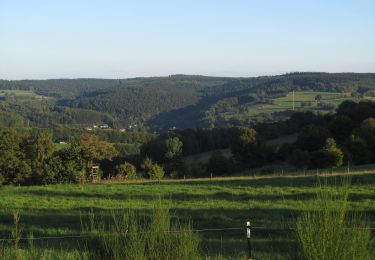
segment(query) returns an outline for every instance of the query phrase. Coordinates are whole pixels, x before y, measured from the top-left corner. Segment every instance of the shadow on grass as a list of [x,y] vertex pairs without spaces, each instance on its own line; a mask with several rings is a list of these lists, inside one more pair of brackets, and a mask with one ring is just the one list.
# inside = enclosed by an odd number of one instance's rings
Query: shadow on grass
[[[242,179],[217,179],[213,178],[212,180],[208,179],[202,180],[188,180],[179,182],[179,184],[198,185],[217,185],[225,187],[240,187],[244,186],[255,187],[265,186],[276,187],[313,187],[317,186],[318,180],[318,176],[276,176],[265,176],[267,175],[256,178]],[[375,174],[351,174],[351,181],[352,185],[367,185],[371,183],[375,183]],[[325,175],[323,176],[319,176],[319,179],[328,181],[328,183],[335,183],[335,179],[339,183],[343,175],[336,176],[338,175]],[[163,182],[162,185],[172,185],[176,183],[170,182]]]
[[[246,202],[251,201],[266,201],[289,200],[308,200],[314,197],[313,193],[302,192],[293,194],[249,194],[244,192],[240,193],[222,192],[215,192],[208,194],[193,194],[186,192],[174,192],[167,194],[160,194],[166,199],[174,201],[198,201],[221,200]],[[104,194],[95,194],[84,192],[61,191],[45,190],[33,190],[23,191],[21,190],[16,193],[24,193],[30,195],[45,197],[46,196],[51,197],[74,198],[97,199],[122,200],[139,200],[150,201],[154,199],[156,194],[135,194],[118,193]]]

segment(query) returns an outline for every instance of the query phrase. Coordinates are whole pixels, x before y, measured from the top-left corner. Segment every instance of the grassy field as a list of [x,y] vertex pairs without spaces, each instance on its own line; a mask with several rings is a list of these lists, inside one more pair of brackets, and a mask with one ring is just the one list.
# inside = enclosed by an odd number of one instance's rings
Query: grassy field
[[56,150],[60,150],[64,149],[68,147],[68,144],[64,143],[54,143],[55,147]]
[[[320,92],[315,92],[297,91],[294,93],[295,107],[296,110],[304,109],[320,111],[325,112],[319,108],[315,98],[318,94],[322,96],[321,102],[323,102],[330,105],[337,106],[345,100],[349,100],[358,101],[358,98],[351,97],[349,93],[342,93]],[[287,96],[273,99],[273,104],[259,104],[254,106],[250,112],[250,116],[255,116],[261,113],[271,113],[278,112],[286,110],[291,110],[293,107],[293,94],[291,91]],[[302,107],[303,102],[306,106]]]
[[[255,259],[288,259],[295,257],[296,245],[294,227],[296,217],[307,207],[314,208],[314,194],[317,190],[317,178],[313,176],[274,176],[272,177],[243,177],[185,180],[168,180],[161,183],[145,182],[80,185],[65,185],[22,187],[0,186],[0,230],[1,238],[8,238],[12,227],[12,212],[16,209],[20,210],[24,236],[32,232],[34,237],[57,236],[67,236],[79,234],[88,213],[93,210],[97,214],[108,218],[113,211],[121,211],[130,208],[138,210],[147,217],[150,213],[150,206],[154,198],[161,196],[169,201],[174,215],[182,220],[191,221],[195,229],[230,228],[243,228],[246,220],[251,220],[254,228],[253,235],[253,246]],[[240,259],[246,255],[246,239],[244,230],[229,230],[225,231],[212,231],[200,232],[202,239],[202,250],[206,256],[221,256],[225,258]],[[364,213],[375,227],[375,172],[353,173],[350,200],[351,208]],[[34,241],[37,247],[59,249],[63,254],[83,248],[84,238],[59,238]],[[330,182],[334,183],[340,181],[338,176],[329,176]]]
[[44,99],[50,99],[50,97],[39,95],[32,91],[22,90],[0,90],[0,97],[8,96],[13,97],[27,99],[37,99],[39,100]]

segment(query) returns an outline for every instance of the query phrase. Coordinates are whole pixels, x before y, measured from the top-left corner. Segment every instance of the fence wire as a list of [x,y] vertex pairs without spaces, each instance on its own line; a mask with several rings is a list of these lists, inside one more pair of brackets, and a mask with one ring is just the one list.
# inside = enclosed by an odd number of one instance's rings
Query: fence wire
[[[12,241],[31,240],[50,240],[54,239],[75,238],[85,238],[96,237],[99,235],[95,234],[87,234],[83,235],[79,235],[57,236],[34,237],[8,238],[0,238],[0,242]],[[247,228],[245,227],[230,227],[226,228],[209,228],[201,229],[179,230],[174,231],[168,230],[162,232],[164,233],[171,233],[192,232],[198,232],[196,233],[205,232],[231,231],[237,230],[237,231],[241,230],[245,232]],[[295,228],[289,227],[274,227],[276,228],[268,227],[251,227],[251,230],[268,230],[272,231],[279,230],[295,230]],[[120,234],[107,234],[103,236],[115,236]],[[359,228],[362,229],[371,230],[375,230],[375,226],[374,228]],[[137,234],[144,234],[149,232],[137,232]],[[350,229],[352,228],[347,228]]]

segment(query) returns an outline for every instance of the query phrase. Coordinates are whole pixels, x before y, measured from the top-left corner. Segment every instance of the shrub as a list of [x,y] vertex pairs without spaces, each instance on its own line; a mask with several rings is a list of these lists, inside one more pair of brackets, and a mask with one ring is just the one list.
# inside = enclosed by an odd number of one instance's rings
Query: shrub
[[161,180],[164,176],[164,170],[161,166],[156,163],[155,163],[149,158],[147,156],[140,167],[146,171],[146,177],[156,180]]
[[136,179],[137,177],[136,167],[133,165],[127,162],[123,163],[125,164],[121,164],[116,167],[116,170],[117,174],[125,177],[128,179]]
[[148,175],[149,173],[150,179],[156,180],[160,180],[163,179],[164,175],[164,169],[159,165],[155,163],[156,164],[153,164],[149,170]]
[[349,181],[345,180],[343,185],[332,190],[327,185],[320,188],[316,196],[316,200],[317,210],[308,209],[297,219],[297,234],[303,253],[307,259],[315,260],[326,259],[338,259],[342,260],[361,259],[369,259],[368,245],[371,238],[371,232],[368,228],[369,224],[358,214],[349,215],[349,205],[348,201],[349,187]]

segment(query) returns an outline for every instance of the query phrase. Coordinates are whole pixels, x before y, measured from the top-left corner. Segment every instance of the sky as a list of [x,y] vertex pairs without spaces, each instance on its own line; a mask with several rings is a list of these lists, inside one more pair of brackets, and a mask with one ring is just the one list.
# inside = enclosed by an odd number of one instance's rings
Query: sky
[[125,78],[143,76],[164,76],[174,74],[194,74],[218,76],[244,76],[272,75],[300,71],[349,72],[375,72],[375,0],[314,0],[308,1],[294,0],[131,0],[0,0],[0,79],[91,78]]

